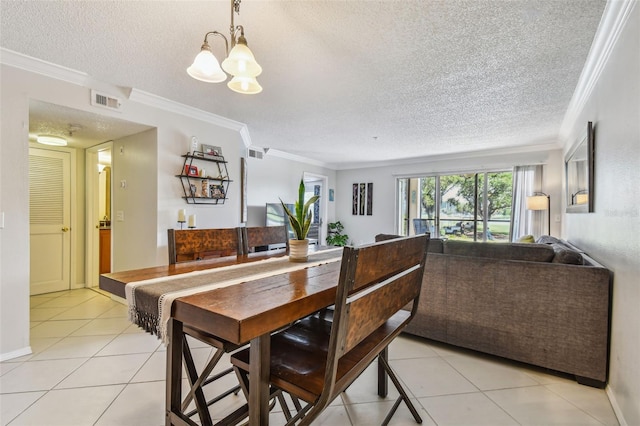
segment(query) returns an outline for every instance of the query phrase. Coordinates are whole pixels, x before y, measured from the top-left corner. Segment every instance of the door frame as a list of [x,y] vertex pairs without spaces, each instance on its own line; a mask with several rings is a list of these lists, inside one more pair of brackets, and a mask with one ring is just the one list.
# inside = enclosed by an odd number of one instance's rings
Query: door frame
[[305,171],[303,174],[303,179],[305,186],[307,181],[321,181],[322,185],[320,197],[320,215],[321,223],[319,228],[318,243],[320,245],[324,245],[327,233],[326,229],[327,225],[328,211],[328,176]]
[[[85,232],[86,236],[85,265],[85,285],[87,288],[98,287],[99,281],[99,231],[96,227],[95,222],[95,218],[97,215],[99,199],[99,178],[98,173],[93,173],[98,167],[98,152],[105,150],[110,149],[113,155],[113,142],[109,141],[86,149],[86,165],[85,172],[86,192],[85,223],[86,227]],[[110,218],[112,217],[113,207],[113,201],[112,201]],[[110,190],[113,191],[113,182],[111,182]],[[111,179],[113,179],[113,173],[111,173]],[[111,166],[113,171],[113,160]]]

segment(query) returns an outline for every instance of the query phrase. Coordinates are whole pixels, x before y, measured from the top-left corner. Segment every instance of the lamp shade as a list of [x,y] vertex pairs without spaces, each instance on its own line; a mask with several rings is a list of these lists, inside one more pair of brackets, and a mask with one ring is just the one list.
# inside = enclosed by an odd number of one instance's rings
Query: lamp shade
[[37,137],[37,142],[41,144],[49,145],[54,146],[67,146],[67,140],[63,138],[55,136],[41,135]]
[[222,62],[222,68],[228,73],[234,76],[240,75],[254,77],[258,76],[262,72],[262,68],[256,61],[253,54],[246,44],[246,41],[242,36],[229,53],[228,57]]
[[539,195],[535,195],[533,196],[528,196],[526,200],[527,210],[547,210],[549,200],[547,196]]
[[261,92],[262,88],[255,78],[255,77],[244,75],[240,75],[232,78],[233,79],[226,84],[232,90],[239,93],[246,94],[256,94]]
[[587,193],[583,193],[579,194],[576,194],[575,199],[575,204],[579,205],[583,204],[587,204],[589,200],[589,194]]
[[210,49],[209,45],[206,42],[202,47],[201,51],[196,57],[192,65],[187,69],[187,73],[192,77],[198,80],[211,83],[218,83],[226,80],[227,76],[221,68],[219,62]]

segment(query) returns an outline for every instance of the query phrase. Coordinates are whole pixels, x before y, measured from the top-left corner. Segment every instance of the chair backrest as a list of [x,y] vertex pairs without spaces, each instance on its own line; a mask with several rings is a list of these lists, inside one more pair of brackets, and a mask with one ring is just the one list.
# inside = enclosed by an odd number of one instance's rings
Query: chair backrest
[[243,253],[242,241],[242,237],[240,228],[221,228],[219,229],[198,229],[180,230],[168,229],[168,242],[169,264],[174,264],[180,262],[199,260],[215,257],[228,256]]
[[283,244],[287,248],[289,247],[287,229],[285,225],[280,226],[248,227],[242,228],[242,237],[244,254],[253,251],[257,247],[279,244]]
[[[363,366],[373,360],[404,327],[413,317],[416,311],[422,283],[429,239],[429,234],[389,240],[359,247],[344,247],[342,261],[330,338],[324,389],[322,398],[332,399],[336,392],[342,392],[341,386],[336,386],[336,374],[340,359],[366,339],[371,346],[365,355],[358,349],[358,357],[363,357]],[[412,311],[408,312],[401,309],[413,301]]]

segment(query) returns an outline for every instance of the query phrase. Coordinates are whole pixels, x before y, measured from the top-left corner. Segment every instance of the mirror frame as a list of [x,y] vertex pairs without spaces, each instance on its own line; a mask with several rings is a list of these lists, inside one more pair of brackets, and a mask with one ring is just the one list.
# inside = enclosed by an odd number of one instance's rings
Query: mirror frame
[[[566,196],[566,213],[588,213],[594,211],[594,165],[595,143],[595,129],[591,121],[587,123],[587,132],[568,152],[565,158],[565,174]],[[577,184],[570,179],[570,164],[575,163],[575,156],[583,147],[586,148],[587,156],[582,176],[577,177]],[[576,195],[586,193],[588,196],[588,201],[579,205],[576,201]]]

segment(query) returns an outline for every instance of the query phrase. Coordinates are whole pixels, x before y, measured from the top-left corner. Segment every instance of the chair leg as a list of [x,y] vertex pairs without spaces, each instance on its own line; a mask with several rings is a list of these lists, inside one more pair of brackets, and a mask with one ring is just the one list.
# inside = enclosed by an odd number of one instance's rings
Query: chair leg
[[[292,418],[291,412],[287,403],[281,390],[272,386],[270,389],[270,398],[274,398],[268,409],[272,410],[275,405],[275,399],[279,402],[286,420],[290,421]],[[247,372],[235,366],[232,368],[235,371],[243,393],[247,401],[249,401],[249,378]],[[300,411],[300,404],[297,398],[291,396],[292,400],[295,407],[298,412]]]
[[414,418],[417,423],[422,423],[422,420],[415,407],[409,398],[397,377],[391,368],[386,358],[379,355],[378,361],[383,365],[384,369],[398,391],[400,395],[389,413],[381,425],[386,426],[397,409],[401,401],[404,401],[407,406],[412,414]]

